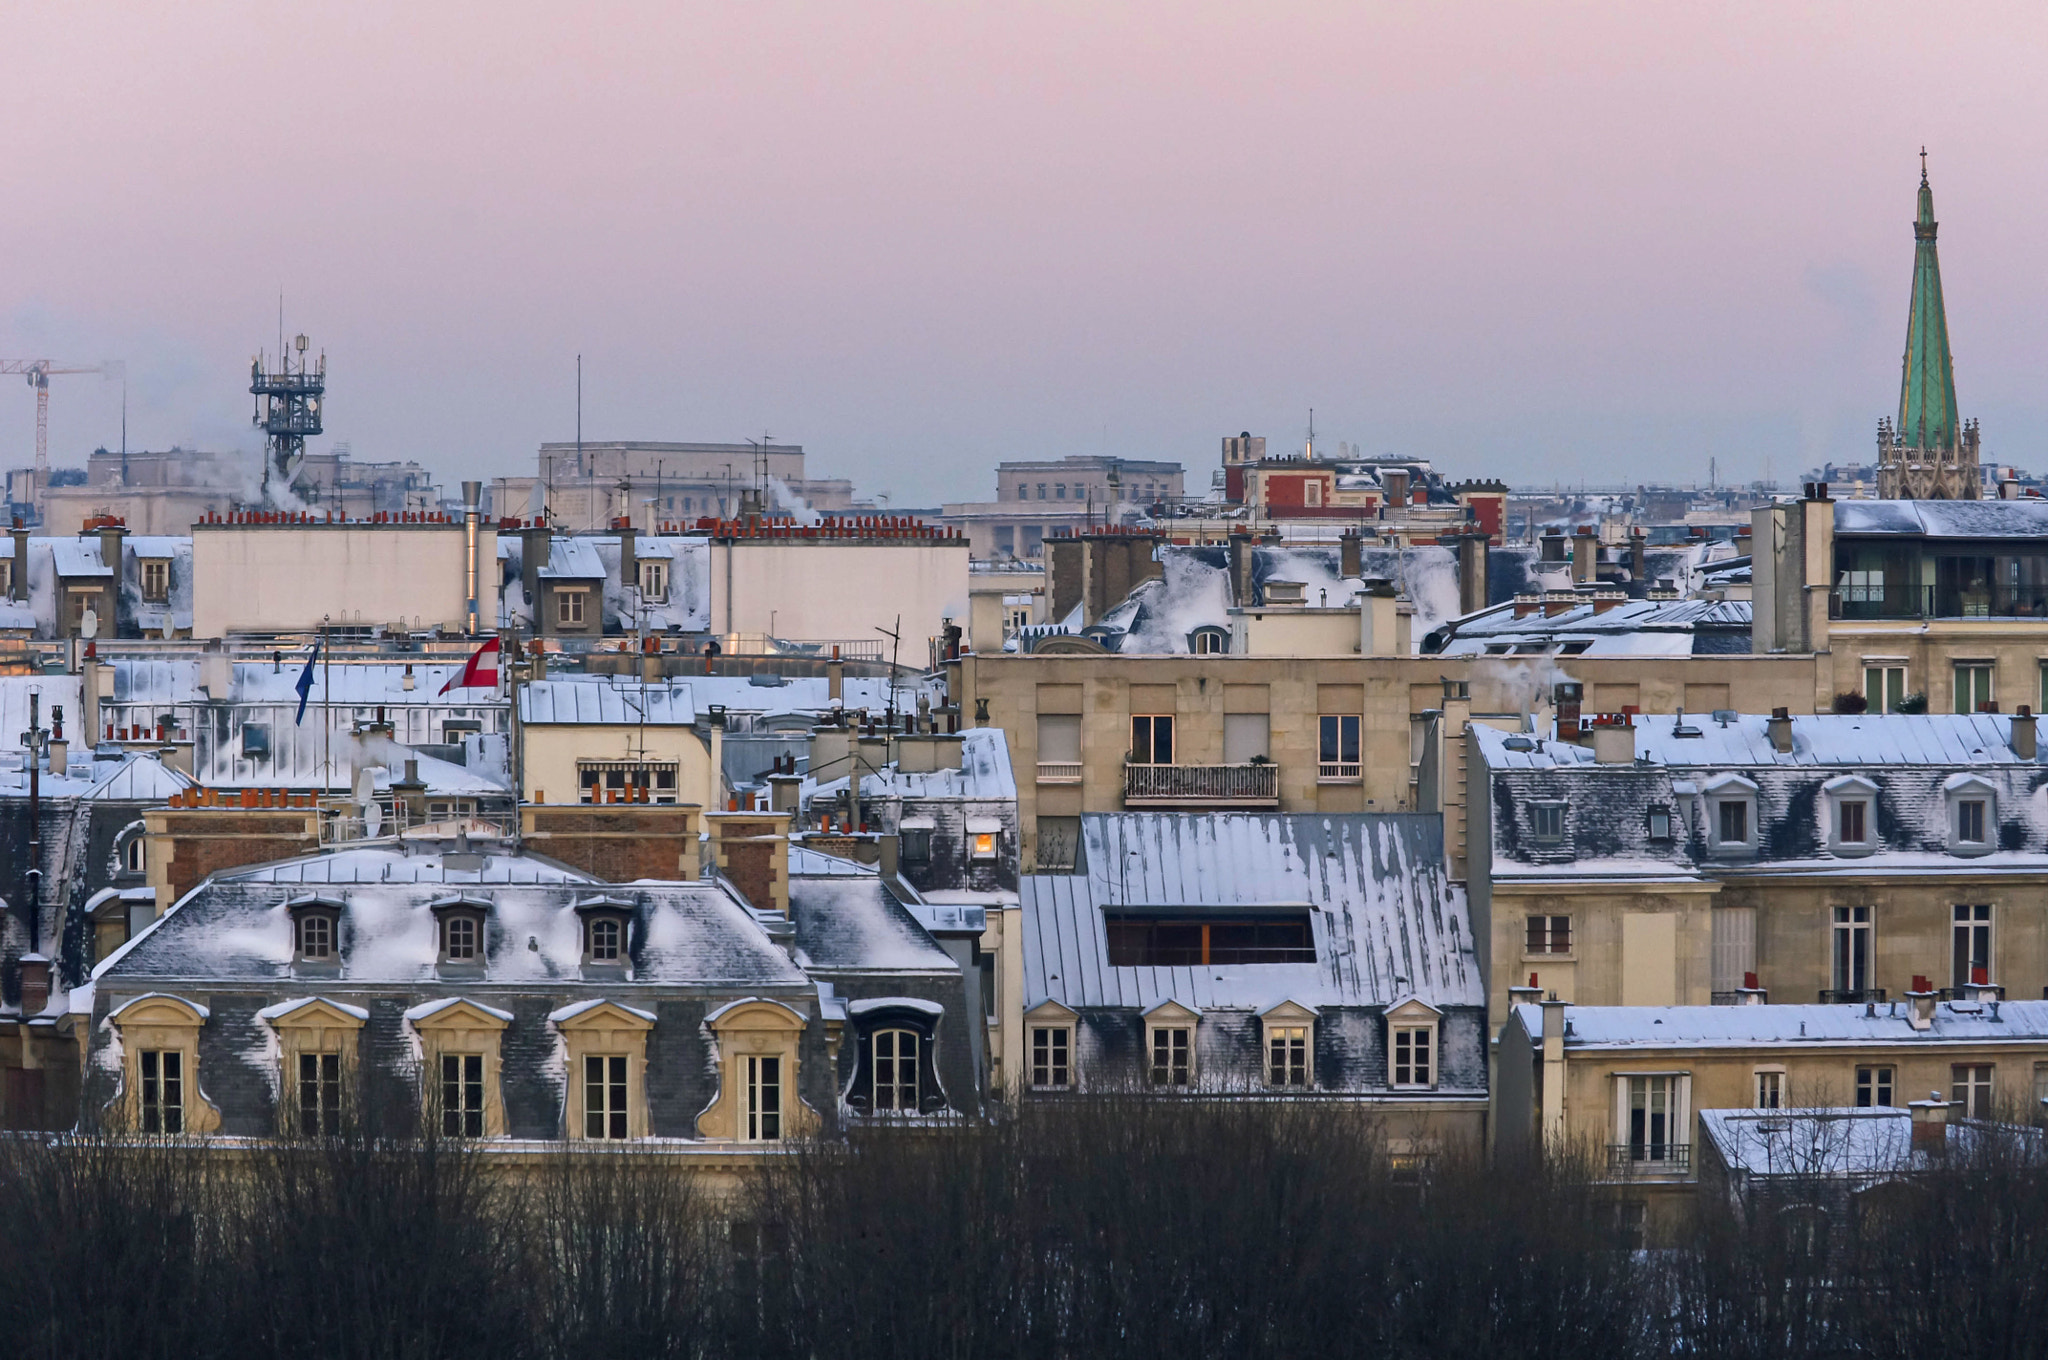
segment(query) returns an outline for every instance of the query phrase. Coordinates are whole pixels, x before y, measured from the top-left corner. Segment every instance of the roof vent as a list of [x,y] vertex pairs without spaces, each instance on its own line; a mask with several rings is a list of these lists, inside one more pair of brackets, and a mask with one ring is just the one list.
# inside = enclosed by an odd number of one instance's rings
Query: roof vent
[[1532,751],[1535,747],[1535,743],[1527,737],[1516,735],[1507,738],[1503,744],[1505,749],[1513,751]]
[[1712,711],[1712,719],[1724,728],[1733,724],[1739,715],[1735,709],[1718,709]]

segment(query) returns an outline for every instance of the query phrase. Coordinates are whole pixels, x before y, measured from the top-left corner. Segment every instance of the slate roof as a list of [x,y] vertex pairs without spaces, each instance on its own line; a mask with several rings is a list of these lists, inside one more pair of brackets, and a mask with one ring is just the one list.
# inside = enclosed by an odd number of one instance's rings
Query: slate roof
[[[95,983],[103,993],[120,984],[153,987],[189,982],[307,987],[306,978],[294,978],[290,913],[291,885],[250,877],[210,879],[96,968]],[[806,976],[757,925],[749,909],[719,882],[612,885],[606,895],[635,904],[629,939],[634,983],[714,988],[804,986]],[[575,984],[582,980],[582,925],[573,906],[591,893],[586,882],[477,885],[466,892],[489,902],[482,976],[460,982],[463,988]],[[335,890],[343,903],[340,976],[329,988],[408,987],[437,982],[437,922],[429,905],[450,896],[446,882],[352,884]]]
[[[958,767],[926,772],[903,772],[893,764],[862,776],[861,790],[863,799],[882,798],[1012,801],[1018,796],[1004,730],[997,728],[974,728],[961,732],[961,762]],[[831,797],[848,785],[846,776],[834,780],[805,785],[801,792],[806,803],[813,797]]]
[[426,883],[504,885],[527,884],[588,884],[602,881],[550,859],[487,842],[477,842],[469,853],[478,862],[471,868],[468,859],[457,854],[455,867],[451,867],[438,847],[421,848],[400,842],[357,846],[219,873],[217,881],[311,884]]
[[1515,647],[1514,655],[1535,655],[1583,642],[1585,655],[1697,655],[1746,654],[1749,650],[1753,611],[1749,601],[1678,600],[1674,601],[1627,600],[1598,613],[1590,600],[1549,617],[1536,613],[1517,619],[1512,604],[1499,605],[1456,621],[1447,631],[1426,643],[1448,656],[1478,656],[1504,645]]
[[[1084,816],[1082,874],[1026,876],[1021,887],[1026,1009],[1051,999],[1071,1007],[1148,1007],[1167,998],[1195,1008],[1263,1008],[1286,999],[1309,1005],[1384,1006],[1413,995],[1438,1008],[1485,1004],[1463,890],[1448,883],[1444,866],[1441,818],[1418,814],[1305,815],[1125,813]],[[1317,963],[1128,968],[1108,964],[1105,909],[1174,907],[1195,915],[1264,905],[1311,909]]]
[[914,917],[882,883],[878,875],[842,875],[804,876],[791,872],[790,901],[796,928],[797,962],[806,969],[831,974],[853,971],[958,973],[960,966],[933,941]]
[[[2010,747],[2012,716],[1997,714],[1954,715],[1926,714],[1801,715],[1791,718],[1792,751],[1780,754],[1771,743],[1767,716],[1739,714],[1724,722],[1705,713],[1684,714],[1683,724],[1698,735],[1677,736],[1681,720],[1677,715],[1639,715],[1636,719],[1636,753],[1655,765],[1688,768],[1713,768],[1758,766],[1863,768],[1890,765],[1969,767],[1996,765],[2048,767],[2048,742],[2031,762],[2020,759]],[[1513,734],[1475,726],[1489,767],[1543,769],[1595,764],[1592,748],[1545,740],[1540,749],[1519,750],[1505,745]]]
[[[1779,1110],[1713,1109],[1698,1112],[1703,1133],[1730,1171],[1753,1177],[1858,1177],[1927,1169],[1934,1163],[1928,1154],[1912,1149],[1912,1111],[1902,1108],[1849,1108]],[[2039,1130],[2004,1124],[1988,1126],[1977,1121],[1951,1120],[1944,1136],[1948,1152],[1965,1152],[1988,1136],[2020,1139],[2038,1155],[2042,1145]]]
[[2037,539],[2048,535],[2048,501],[2032,499],[2008,500],[1901,500],[1849,499],[1834,501],[1834,524],[1836,536],[1908,536],[1944,539]]
[[528,725],[571,724],[692,726],[696,720],[691,683],[667,682],[647,685],[637,680],[597,676],[533,682],[519,686],[519,721]]

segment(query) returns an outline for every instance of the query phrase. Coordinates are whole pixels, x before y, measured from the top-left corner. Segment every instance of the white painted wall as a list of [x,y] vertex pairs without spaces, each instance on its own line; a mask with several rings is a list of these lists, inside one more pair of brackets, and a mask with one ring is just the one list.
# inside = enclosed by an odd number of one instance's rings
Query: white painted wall
[[[324,613],[336,623],[413,623],[460,631],[466,619],[465,530],[459,522],[447,525],[193,525],[193,636],[213,639],[235,632],[308,630],[319,627]],[[479,529],[481,628],[496,627],[497,571],[495,529]]]
[[945,617],[966,629],[969,603],[969,549],[965,539],[935,544],[752,540],[712,543],[710,585],[714,633],[770,633],[786,639],[865,640],[882,638],[876,628],[894,629],[900,611],[903,662],[924,665],[927,639],[937,636]]

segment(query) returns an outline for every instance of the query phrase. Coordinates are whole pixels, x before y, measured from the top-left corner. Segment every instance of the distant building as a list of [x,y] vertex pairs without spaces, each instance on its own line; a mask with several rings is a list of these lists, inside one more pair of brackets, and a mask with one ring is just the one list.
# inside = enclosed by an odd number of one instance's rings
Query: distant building
[[1185,498],[1183,465],[1099,455],[1071,455],[1055,460],[1007,461],[998,464],[995,501],[946,505],[942,518],[966,533],[975,560],[1039,560],[1047,538],[1078,532],[1179,502]]
[[770,491],[764,511],[777,514],[874,510],[873,505],[856,500],[850,480],[810,478],[801,444],[703,443],[636,441],[543,442],[535,477],[499,477],[490,483],[490,510],[495,516],[528,519],[546,515],[557,529],[573,532],[602,531],[622,519],[641,531],[654,531],[664,523],[690,525],[700,518],[733,519],[743,514],[742,496],[755,488],[757,475],[767,477]]
[[[56,531],[73,531],[88,518],[113,517],[140,535],[183,535],[207,515],[222,515],[239,506],[262,505],[262,454],[257,452],[189,450],[175,447],[160,451],[93,451],[81,482],[43,487],[29,522]],[[294,481],[293,493],[305,508],[352,518],[424,512],[441,509],[441,489],[427,469],[414,462],[363,463],[353,459],[343,444],[306,457]]]

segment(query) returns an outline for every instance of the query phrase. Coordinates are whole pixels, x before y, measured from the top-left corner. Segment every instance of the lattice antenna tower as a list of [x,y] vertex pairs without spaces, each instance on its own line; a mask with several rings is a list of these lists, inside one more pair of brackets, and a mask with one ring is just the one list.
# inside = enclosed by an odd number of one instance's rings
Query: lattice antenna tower
[[325,369],[324,350],[313,364],[308,362],[309,338],[301,333],[286,346],[281,343],[275,370],[268,368],[262,352],[252,361],[253,424],[266,432],[266,449],[263,477],[263,496],[267,504],[292,486],[304,460],[306,437],[322,433]]

